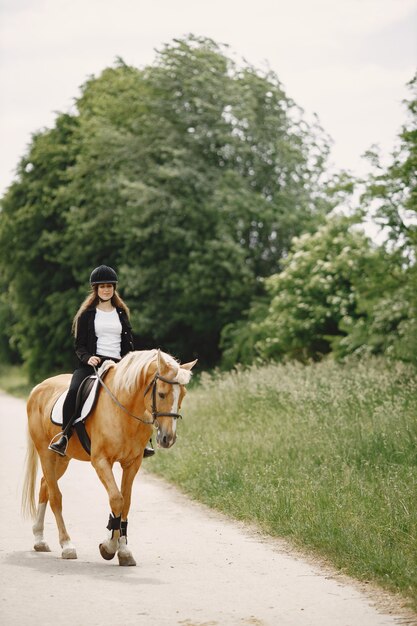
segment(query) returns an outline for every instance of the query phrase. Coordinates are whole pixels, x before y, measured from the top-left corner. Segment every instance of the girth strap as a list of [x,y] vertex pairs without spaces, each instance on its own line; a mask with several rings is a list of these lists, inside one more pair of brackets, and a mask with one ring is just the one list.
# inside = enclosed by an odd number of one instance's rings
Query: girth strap
[[78,422],[74,427],[77,433],[79,439],[84,449],[87,453],[87,454],[91,456],[91,441],[85,427],[85,422]]

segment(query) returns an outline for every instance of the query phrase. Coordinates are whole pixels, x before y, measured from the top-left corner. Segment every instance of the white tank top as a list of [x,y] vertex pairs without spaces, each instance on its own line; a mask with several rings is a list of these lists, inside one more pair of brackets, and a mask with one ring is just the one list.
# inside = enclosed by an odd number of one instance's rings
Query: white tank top
[[121,338],[122,326],[116,309],[110,312],[103,311],[99,309],[96,309],[95,322],[95,332],[97,339],[97,354],[99,355],[120,358]]

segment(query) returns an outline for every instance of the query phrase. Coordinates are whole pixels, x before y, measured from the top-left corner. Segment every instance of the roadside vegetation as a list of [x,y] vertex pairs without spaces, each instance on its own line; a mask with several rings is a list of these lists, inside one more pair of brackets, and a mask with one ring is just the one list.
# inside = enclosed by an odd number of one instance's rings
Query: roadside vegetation
[[23,366],[3,364],[4,365],[0,365],[0,389],[16,397],[25,398],[29,395],[30,391],[33,386],[29,381],[27,373],[25,371]]
[[[374,357],[358,360],[353,358],[342,364],[330,359],[306,366],[296,362],[242,368],[226,373],[202,374],[190,388],[183,408],[184,420],[179,423],[179,439],[171,451],[159,451],[146,468],[180,487],[188,495],[239,520],[253,523],[272,536],[287,538],[292,544],[327,559],[342,571],[360,580],[373,581],[390,591],[401,593],[417,611],[417,369],[411,365]],[[0,389],[22,398],[27,397],[31,387],[23,367],[3,365],[0,369]]]
[[200,384],[188,394],[184,407],[184,420],[179,425],[179,440],[170,452],[159,451],[148,468],[180,486],[187,494],[237,519],[258,524],[262,530],[274,536],[285,537],[295,544],[327,558],[342,571],[359,579],[377,582],[388,590],[401,592],[417,606],[417,372],[413,366],[375,358],[362,361],[353,360],[342,365],[329,360],[306,366],[297,363],[277,364],[203,377]]

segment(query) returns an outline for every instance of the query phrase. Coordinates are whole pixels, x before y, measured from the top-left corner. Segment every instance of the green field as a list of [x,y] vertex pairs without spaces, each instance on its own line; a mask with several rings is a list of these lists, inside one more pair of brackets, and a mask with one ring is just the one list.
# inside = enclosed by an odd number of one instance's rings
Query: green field
[[[183,407],[184,420],[179,423],[179,439],[171,451],[159,451],[145,466],[178,485],[191,496],[238,519],[253,522],[272,536],[286,537],[296,546],[325,557],[341,570],[359,579],[377,582],[388,590],[401,592],[417,610],[417,373],[415,369],[397,362],[373,359],[339,365],[330,360],[305,367],[298,364],[272,365],[210,376],[203,374],[199,383],[191,386]],[[30,386],[19,368],[2,368],[0,372],[0,387],[24,398]]]
[[179,438],[173,450],[159,452],[147,467],[175,483],[191,496],[240,520],[254,522],[271,535],[289,538],[294,544],[324,556],[344,572],[362,580],[372,580],[392,591],[400,591],[417,608],[417,371],[403,364],[381,360],[353,361],[342,366],[330,361],[308,366],[295,364],[273,365],[209,377],[203,375],[201,384],[190,391],[184,403],[184,420],[179,425]]

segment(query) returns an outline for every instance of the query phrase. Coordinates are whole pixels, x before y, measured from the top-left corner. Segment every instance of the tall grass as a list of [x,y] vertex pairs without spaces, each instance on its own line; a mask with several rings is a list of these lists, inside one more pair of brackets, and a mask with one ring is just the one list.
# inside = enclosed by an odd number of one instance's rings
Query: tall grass
[[[376,581],[388,589],[400,592],[411,600],[411,606],[417,610],[417,371],[404,364],[373,359],[339,365],[331,361],[305,366],[297,364],[273,365],[220,375],[202,375],[200,382],[190,390],[184,403],[184,420],[179,425],[179,440],[172,450],[159,452],[146,467],[179,485],[193,497],[238,519],[257,523],[261,529],[275,536],[287,537],[296,545],[310,549],[330,559],[338,568],[359,579]],[[0,388],[21,397],[27,397],[31,387],[22,367],[1,366],[0,371]]]
[[185,419],[179,426],[179,440],[171,451],[157,454],[149,467],[180,486],[193,497],[238,519],[254,522],[271,535],[283,536],[328,558],[339,568],[359,579],[373,580],[394,591],[400,591],[417,606],[417,382],[416,370],[403,364],[373,359],[339,365],[331,361],[305,366],[297,364],[273,365],[214,376],[202,376],[201,384],[190,391],[184,404]]

